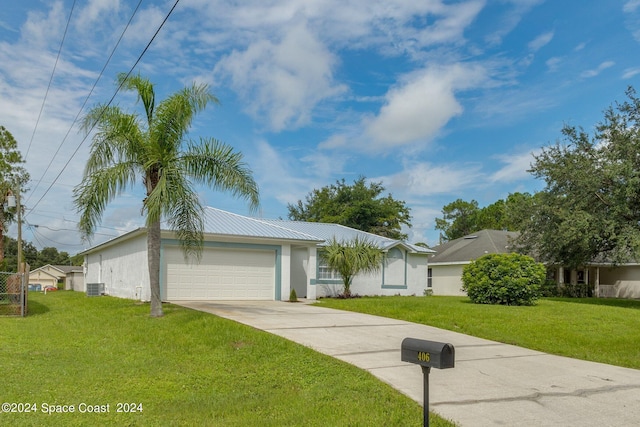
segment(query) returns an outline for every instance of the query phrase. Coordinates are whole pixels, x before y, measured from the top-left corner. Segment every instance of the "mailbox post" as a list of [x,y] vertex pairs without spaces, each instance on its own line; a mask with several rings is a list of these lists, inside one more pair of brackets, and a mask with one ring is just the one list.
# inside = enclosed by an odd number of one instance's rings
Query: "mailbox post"
[[423,373],[423,387],[424,393],[423,398],[424,402],[423,407],[423,425],[426,427],[429,425],[429,374],[431,368],[445,369],[454,367],[455,359],[455,350],[452,344],[424,340],[412,338],[406,338],[402,341],[401,348],[401,360],[420,365]]

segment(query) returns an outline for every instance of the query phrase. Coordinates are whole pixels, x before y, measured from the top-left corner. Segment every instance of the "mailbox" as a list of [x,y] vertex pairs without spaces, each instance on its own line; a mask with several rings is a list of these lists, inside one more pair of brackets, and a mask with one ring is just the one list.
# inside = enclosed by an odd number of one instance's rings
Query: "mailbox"
[[441,369],[454,368],[455,354],[454,346],[450,344],[411,338],[406,338],[402,341],[401,348],[401,361],[417,364],[423,367]]

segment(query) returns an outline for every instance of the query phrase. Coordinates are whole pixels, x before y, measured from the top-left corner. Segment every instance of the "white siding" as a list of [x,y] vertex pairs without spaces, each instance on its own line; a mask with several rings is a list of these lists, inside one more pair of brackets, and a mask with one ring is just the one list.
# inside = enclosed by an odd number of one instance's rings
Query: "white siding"
[[105,294],[117,297],[150,301],[150,295],[149,278],[148,271],[146,234],[138,236],[121,242],[117,245],[111,246],[85,256],[85,283],[105,283]]

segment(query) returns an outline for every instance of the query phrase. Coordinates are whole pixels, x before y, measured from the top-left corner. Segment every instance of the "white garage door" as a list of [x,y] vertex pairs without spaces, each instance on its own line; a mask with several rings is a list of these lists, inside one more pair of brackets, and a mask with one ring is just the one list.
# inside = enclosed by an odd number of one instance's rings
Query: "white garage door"
[[259,251],[232,249],[220,249],[204,248],[200,263],[186,264],[180,248],[168,248],[165,253],[166,266],[167,300],[273,300],[275,296],[275,251]]

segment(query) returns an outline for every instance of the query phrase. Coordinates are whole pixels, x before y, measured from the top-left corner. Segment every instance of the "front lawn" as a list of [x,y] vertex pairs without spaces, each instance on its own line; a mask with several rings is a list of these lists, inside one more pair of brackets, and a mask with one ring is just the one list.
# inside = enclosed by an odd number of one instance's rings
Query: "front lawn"
[[[48,294],[29,293],[29,316],[25,318],[0,318],[0,376],[0,403],[14,403],[0,411],[0,425],[102,425],[319,426],[395,426],[422,425],[421,406],[364,371],[281,338],[216,316],[171,305],[165,306],[165,317],[157,319],[149,318],[149,305],[108,297],[87,298],[84,293],[62,291]],[[76,411],[48,414],[44,411],[68,411]],[[439,419],[439,426],[452,425]],[[24,412],[6,412],[6,408]]]
[[430,296],[426,297],[367,297],[347,300],[323,299],[318,302],[320,306],[360,312],[425,324],[470,335],[563,356],[640,369],[640,301],[632,300],[597,299],[543,299],[538,301],[537,305],[528,307],[472,304],[467,297]]

